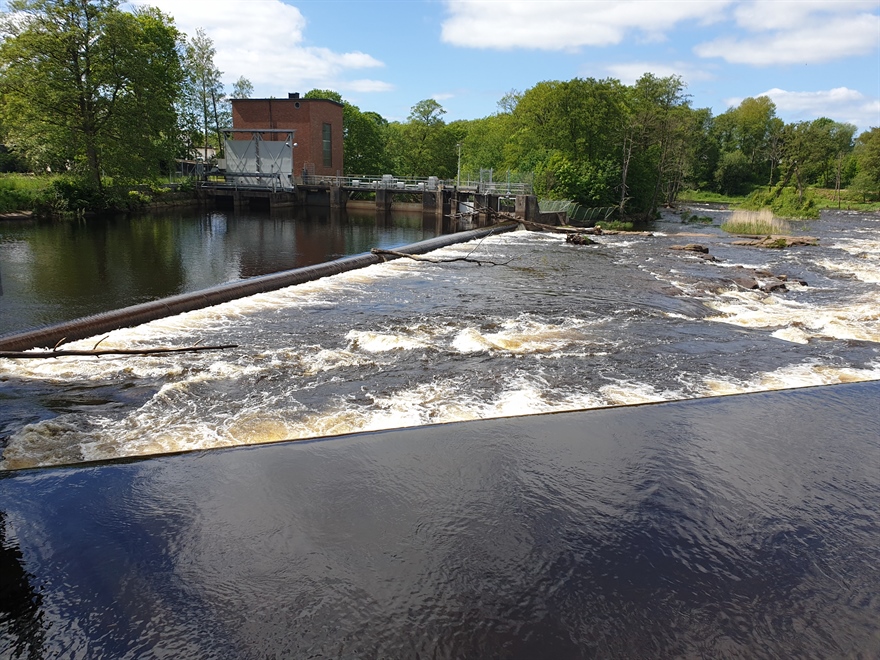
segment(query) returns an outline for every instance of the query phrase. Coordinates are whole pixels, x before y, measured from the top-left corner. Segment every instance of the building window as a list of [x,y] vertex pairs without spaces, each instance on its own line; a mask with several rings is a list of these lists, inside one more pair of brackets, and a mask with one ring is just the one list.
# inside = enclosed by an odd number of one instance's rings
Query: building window
[[323,126],[322,136],[323,134],[323,165],[326,167],[332,167],[332,151],[331,128],[331,124],[324,123]]

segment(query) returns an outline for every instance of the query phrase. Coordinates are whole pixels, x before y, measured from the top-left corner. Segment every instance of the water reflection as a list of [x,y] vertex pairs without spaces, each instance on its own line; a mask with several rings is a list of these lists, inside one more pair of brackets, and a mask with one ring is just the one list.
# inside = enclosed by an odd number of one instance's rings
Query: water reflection
[[248,658],[281,657],[589,658],[698,657],[877,657],[880,582],[875,569],[880,531],[874,512],[880,504],[880,383],[864,383],[641,407],[429,427],[323,441],[194,454],[90,468],[23,472],[0,479],[0,499],[10,514],[31,580],[40,585],[44,647],[97,658],[152,656]]
[[304,209],[283,209],[269,213],[238,213],[221,210],[196,210],[70,223],[0,222],[0,280],[5,286],[0,289],[0,334],[19,331],[208,287],[225,282],[315,264],[379,247],[390,248],[422,240],[442,233],[434,216],[395,214],[384,215],[343,213],[338,210],[308,208]]
[[36,660],[46,657],[43,652],[44,633],[42,611],[42,596],[30,585],[33,578],[25,569],[21,553],[15,541],[7,535],[6,513],[0,509],[0,651],[5,658],[8,652],[12,657]]

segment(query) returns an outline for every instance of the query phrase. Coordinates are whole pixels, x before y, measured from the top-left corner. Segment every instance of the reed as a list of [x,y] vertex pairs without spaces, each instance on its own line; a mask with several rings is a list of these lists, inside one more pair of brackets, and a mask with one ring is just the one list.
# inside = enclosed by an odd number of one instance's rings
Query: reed
[[758,235],[786,235],[791,234],[791,226],[789,222],[782,218],[775,217],[769,208],[756,211],[735,210],[730,218],[720,226],[723,231],[733,234]]

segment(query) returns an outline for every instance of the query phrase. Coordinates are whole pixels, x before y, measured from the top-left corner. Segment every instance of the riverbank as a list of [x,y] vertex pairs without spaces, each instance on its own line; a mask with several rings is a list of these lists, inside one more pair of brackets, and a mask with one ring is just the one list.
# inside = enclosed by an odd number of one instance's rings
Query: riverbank
[[180,183],[157,183],[115,187],[109,185],[101,191],[97,191],[77,180],[55,175],[40,176],[17,174],[0,174],[0,222],[7,220],[25,220],[39,217],[70,218],[100,215],[111,215],[168,209],[199,204],[191,180]]
[[[859,200],[855,194],[845,190],[840,190],[838,202],[838,191],[832,189],[808,188],[818,210],[833,210],[867,212],[880,213],[880,201]],[[684,205],[693,203],[710,205],[734,209],[740,206],[746,202],[748,195],[739,195],[735,196],[703,191],[686,190],[679,193],[676,200],[676,205]]]

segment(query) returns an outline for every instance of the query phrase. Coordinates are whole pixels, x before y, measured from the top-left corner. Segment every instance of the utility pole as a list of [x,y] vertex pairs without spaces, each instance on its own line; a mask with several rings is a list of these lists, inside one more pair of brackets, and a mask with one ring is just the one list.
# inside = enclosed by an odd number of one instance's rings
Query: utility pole
[[456,187],[460,187],[460,183],[461,161],[461,143],[457,143],[458,155],[457,179]]

